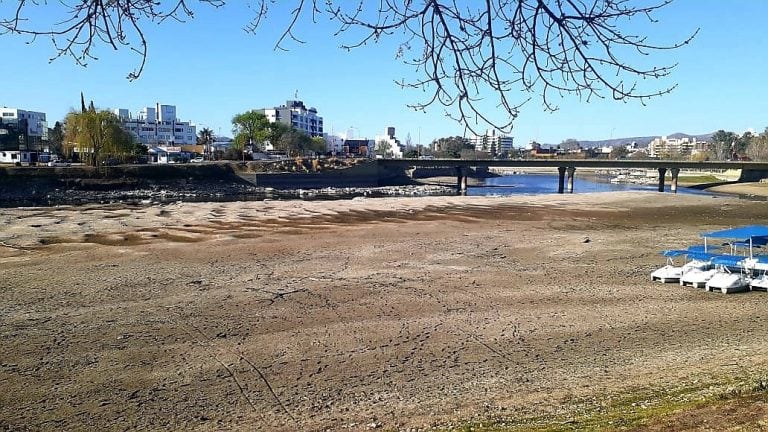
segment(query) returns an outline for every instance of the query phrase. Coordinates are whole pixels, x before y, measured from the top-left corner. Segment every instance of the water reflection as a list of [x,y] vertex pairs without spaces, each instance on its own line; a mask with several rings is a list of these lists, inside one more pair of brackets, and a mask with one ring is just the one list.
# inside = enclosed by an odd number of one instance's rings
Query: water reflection
[[[514,174],[486,179],[483,186],[469,187],[467,194],[473,196],[500,196],[526,194],[542,194],[557,193],[558,185],[558,175],[540,174]],[[624,184],[610,183],[604,178],[578,177],[578,174],[574,179],[574,193],[621,191],[658,191],[658,185]],[[689,188],[679,187],[678,193],[713,195],[708,192]],[[664,189],[669,192],[669,184]]]

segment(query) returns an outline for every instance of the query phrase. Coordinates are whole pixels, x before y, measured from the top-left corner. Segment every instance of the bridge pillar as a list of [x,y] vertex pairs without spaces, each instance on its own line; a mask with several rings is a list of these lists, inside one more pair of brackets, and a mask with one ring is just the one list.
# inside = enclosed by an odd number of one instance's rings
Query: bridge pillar
[[665,181],[665,177],[667,169],[665,168],[658,168],[659,176],[658,187],[658,191],[660,192],[664,192]]
[[464,167],[458,166],[460,167],[456,167],[457,183],[457,189],[460,194],[464,195],[467,191],[467,169]]
[[567,167],[566,171],[567,175],[567,189],[568,193],[573,193],[574,187],[574,181],[575,167]]
[[566,167],[558,167],[558,193],[560,194],[564,193],[564,185],[565,179]]
[[678,185],[678,177],[680,170],[679,168],[673,168],[669,171],[671,171],[671,189],[670,189],[672,193],[677,193]]

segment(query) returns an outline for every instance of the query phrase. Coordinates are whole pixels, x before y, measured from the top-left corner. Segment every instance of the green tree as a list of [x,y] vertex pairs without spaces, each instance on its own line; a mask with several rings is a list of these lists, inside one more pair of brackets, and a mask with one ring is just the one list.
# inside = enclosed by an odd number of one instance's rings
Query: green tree
[[715,160],[723,161],[729,159],[733,153],[735,144],[738,138],[736,134],[732,132],[727,132],[723,130],[718,130],[711,138],[709,148],[710,152]]
[[744,155],[749,145],[755,137],[751,132],[747,131],[743,135],[739,136],[734,142],[733,153],[739,155]]
[[611,159],[621,159],[625,158],[628,154],[629,153],[627,148],[623,146],[616,146],[614,147],[613,147],[609,155],[610,160]]
[[439,138],[432,142],[433,156],[440,158],[460,158],[462,150],[474,150],[474,147],[470,144],[466,138],[458,136]]
[[320,136],[316,136],[311,138],[311,145],[309,150],[317,154],[325,154],[327,150],[327,144],[325,138]]
[[49,132],[49,144],[51,152],[55,154],[63,154],[64,150],[63,146],[64,142],[64,130],[61,122],[57,121],[54,126]]
[[213,141],[213,131],[206,127],[205,127],[198,132],[197,141],[197,145],[210,145]]
[[197,139],[197,144],[204,146],[204,152],[207,158],[210,158],[211,146],[214,140],[214,136],[212,130],[206,127],[205,127],[199,131]]
[[264,141],[270,138],[270,123],[264,114],[251,110],[234,116],[232,120],[234,138],[233,147],[239,151],[243,151],[247,145],[253,145],[256,149],[263,150]]
[[147,155],[148,153],[148,147],[145,145],[139,142],[134,141],[132,145],[130,148],[129,154],[133,156],[140,156]]
[[285,152],[288,156],[300,156],[311,150],[313,143],[311,137],[302,131],[292,128],[277,127],[275,129],[275,138],[269,139],[275,149],[276,150]]
[[292,127],[280,122],[269,123],[268,132],[268,139],[273,146],[277,144],[281,139],[283,135],[291,131]]
[[385,140],[380,140],[375,143],[375,148],[374,150],[376,155],[385,158],[392,158],[394,154],[393,150],[389,141]]
[[416,149],[412,149],[414,150],[409,150],[404,153],[404,158],[413,159],[418,158],[420,155],[418,150]]
[[130,155],[134,150],[134,143],[133,136],[122,128],[119,119],[115,114],[108,111],[99,111],[94,108],[83,112],[70,112],[66,119],[65,148],[70,152],[76,148],[81,160],[85,163],[92,166],[98,166],[106,157]]

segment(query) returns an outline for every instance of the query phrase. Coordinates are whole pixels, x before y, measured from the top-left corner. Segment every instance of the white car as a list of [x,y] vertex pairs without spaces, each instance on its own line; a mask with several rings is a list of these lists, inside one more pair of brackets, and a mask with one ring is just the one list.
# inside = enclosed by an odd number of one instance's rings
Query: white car
[[204,159],[203,157],[196,157],[192,159],[191,158],[190,162],[197,163],[201,163],[205,160]]
[[65,161],[51,161],[46,164],[50,167],[66,167],[70,166],[70,163]]

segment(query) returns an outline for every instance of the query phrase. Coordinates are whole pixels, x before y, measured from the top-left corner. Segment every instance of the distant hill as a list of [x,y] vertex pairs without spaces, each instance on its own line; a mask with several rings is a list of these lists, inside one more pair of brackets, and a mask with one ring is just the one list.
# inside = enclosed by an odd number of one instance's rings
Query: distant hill
[[[592,141],[584,140],[579,140],[580,145],[585,148],[598,147],[609,147],[622,146],[633,142],[637,143],[639,147],[647,147],[650,142],[663,135],[655,135],[651,136],[634,137],[622,138],[616,138],[604,140],[596,140]],[[666,135],[669,138],[673,138],[677,139],[684,138],[694,138],[698,140],[706,141],[710,139],[713,133],[693,135],[682,133],[675,133]]]

